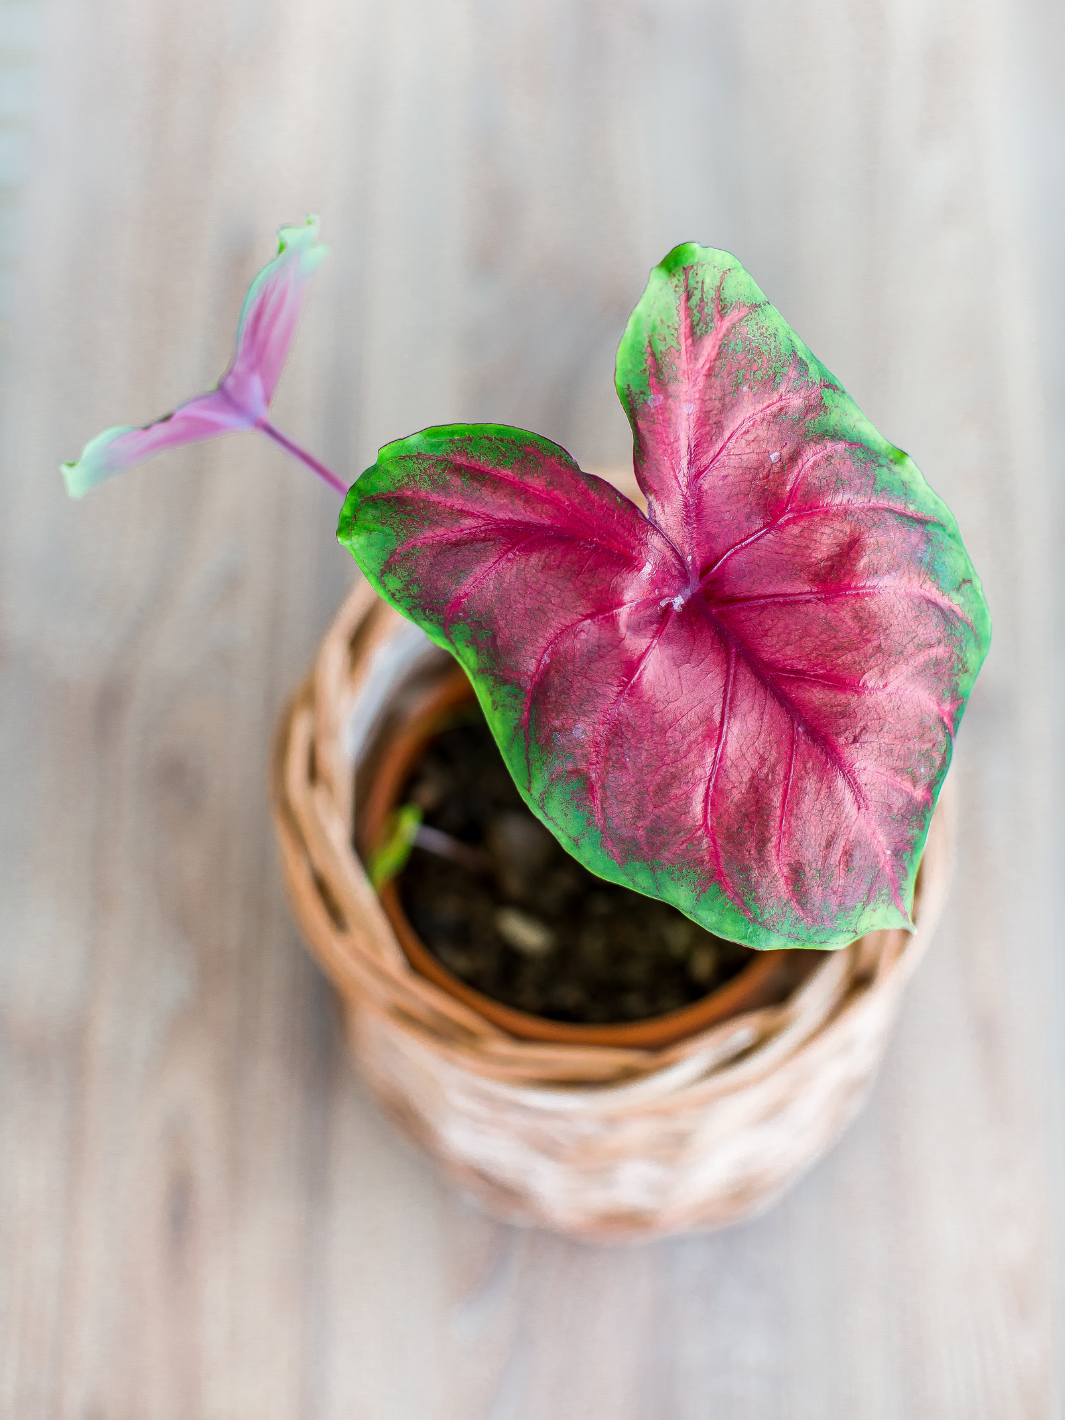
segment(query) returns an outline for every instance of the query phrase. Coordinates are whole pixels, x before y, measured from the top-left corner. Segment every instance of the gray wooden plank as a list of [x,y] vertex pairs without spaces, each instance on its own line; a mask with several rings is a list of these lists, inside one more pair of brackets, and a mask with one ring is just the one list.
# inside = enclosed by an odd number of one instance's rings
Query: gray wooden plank
[[[1040,1417],[1054,1414],[1060,1218],[1060,758],[1053,695],[1060,690],[1061,480],[1056,351],[1065,295],[1049,233],[1061,224],[1052,183],[1065,125],[1055,86],[1062,35],[1053,6],[883,0],[871,6],[700,3],[337,3],[52,1],[39,45],[29,183],[16,194],[18,285],[6,358],[2,460],[0,1114],[0,1411],[26,1420],[388,1417],[865,1420]],[[265,767],[274,720],[351,576],[332,538],[333,496],[248,438],[175,455],[68,505],[53,469],[107,422],[146,419],[219,375],[244,285],[267,253],[270,228],[318,209],[331,247],[277,405],[281,424],[352,475],[384,441],[434,421],[488,417],[539,428],[593,466],[624,460],[628,435],[611,389],[613,345],[650,265],[686,237],[731,247],[888,436],[907,448],[957,512],[995,613],[995,644],[962,732],[958,767],[963,811],[956,888],[940,940],[921,971],[871,1107],[829,1158],[765,1219],[730,1233],[611,1251],[499,1226],[472,1213],[381,1122],[344,1057],[327,990],[299,944],[284,905],[266,811]]]

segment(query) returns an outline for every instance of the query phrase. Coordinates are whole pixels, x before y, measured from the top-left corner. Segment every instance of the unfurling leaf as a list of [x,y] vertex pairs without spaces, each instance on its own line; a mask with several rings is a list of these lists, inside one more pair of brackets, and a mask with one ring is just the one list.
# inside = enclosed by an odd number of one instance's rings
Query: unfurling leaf
[[368,874],[373,887],[378,890],[401,872],[406,865],[420,830],[423,816],[422,810],[417,804],[409,803],[394,811],[389,817],[380,843],[372,853],[368,867]]
[[909,924],[915,874],[957,727],[989,639],[988,611],[953,518],[908,457],[881,437],[730,254],[685,244],[656,268],[620,342],[617,387],[634,432],[636,473],[649,504],[647,514],[544,438],[500,426],[436,427],[389,445],[349,492],[339,534],[380,593],[456,656],[469,674],[518,787],[532,809],[578,859],[601,876],[671,902],[712,932],[761,948],[795,945],[837,947],[874,928]]
[[77,499],[108,478],[167,449],[202,441],[227,433],[256,428],[268,435],[342,493],[347,487],[325,467],[273,427],[266,417],[301,318],[310,278],[328,251],[317,242],[319,219],[309,216],[302,227],[282,228],[279,233],[279,254],[252,280],[239,317],[234,358],[216,388],[194,398],[145,427],[117,426],[104,431],[88,444],[77,461],[61,465],[68,493]]

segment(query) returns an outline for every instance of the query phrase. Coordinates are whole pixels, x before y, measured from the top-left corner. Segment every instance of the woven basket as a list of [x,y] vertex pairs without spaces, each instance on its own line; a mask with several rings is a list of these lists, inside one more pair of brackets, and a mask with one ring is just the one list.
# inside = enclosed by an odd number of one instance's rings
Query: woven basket
[[373,771],[375,748],[408,705],[453,662],[360,582],[342,608],[280,727],[274,766],[275,818],[291,902],[308,945],[342,996],[349,1041],[371,1087],[398,1128],[437,1159],[451,1179],[495,1216],[595,1240],[626,1240],[720,1227],[749,1218],[768,1207],[825,1152],[859,1111],[881,1060],[906,982],[929,942],[947,890],[952,846],[948,795],[935,813],[918,879],[914,933],[881,930],[830,954],[787,1000],[712,1027],[662,1050],[520,1042],[411,968],[353,849],[355,786]]

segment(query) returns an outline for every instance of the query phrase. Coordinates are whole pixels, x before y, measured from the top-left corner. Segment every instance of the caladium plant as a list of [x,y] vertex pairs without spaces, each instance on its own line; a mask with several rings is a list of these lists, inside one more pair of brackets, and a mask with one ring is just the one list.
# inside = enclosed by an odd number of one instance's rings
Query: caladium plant
[[[989,612],[953,517],[907,456],[883,439],[730,254],[685,243],[656,267],[620,341],[615,382],[634,434],[635,468],[646,512],[546,438],[500,425],[434,427],[388,445],[347,493],[338,533],[376,590],[463,664],[524,801],[575,857],[600,876],[672,903],[708,930],[753,947],[838,947],[875,928],[909,925],[917,867],[961,717],[990,638]],[[290,319],[246,344],[246,368],[270,365],[269,400],[295,327]],[[73,492],[99,477],[99,439],[67,473]],[[241,427],[264,427],[266,402],[243,401]],[[277,276],[260,275],[260,299]]]

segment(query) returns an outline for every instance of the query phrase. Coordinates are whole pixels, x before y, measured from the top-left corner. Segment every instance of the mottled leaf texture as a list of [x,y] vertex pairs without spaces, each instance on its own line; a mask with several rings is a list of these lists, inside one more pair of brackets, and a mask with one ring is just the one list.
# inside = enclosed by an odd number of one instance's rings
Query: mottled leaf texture
[[648,514],[542,437],[499,426],[436,427],[389,445],[347,495],[340,534],[377,590],[465,666],[525,801],[572,853],[599,875],[669,901],[713,932],[763,949],[796,944],[835,948],[874,928],[909,924],[915,874],[960,717],[990,637],[986,604],[952,516],[907,456],[882,438],[730,254],[687,244],[656,268],[618,348],[617,387],[634,432],[636,469]]

